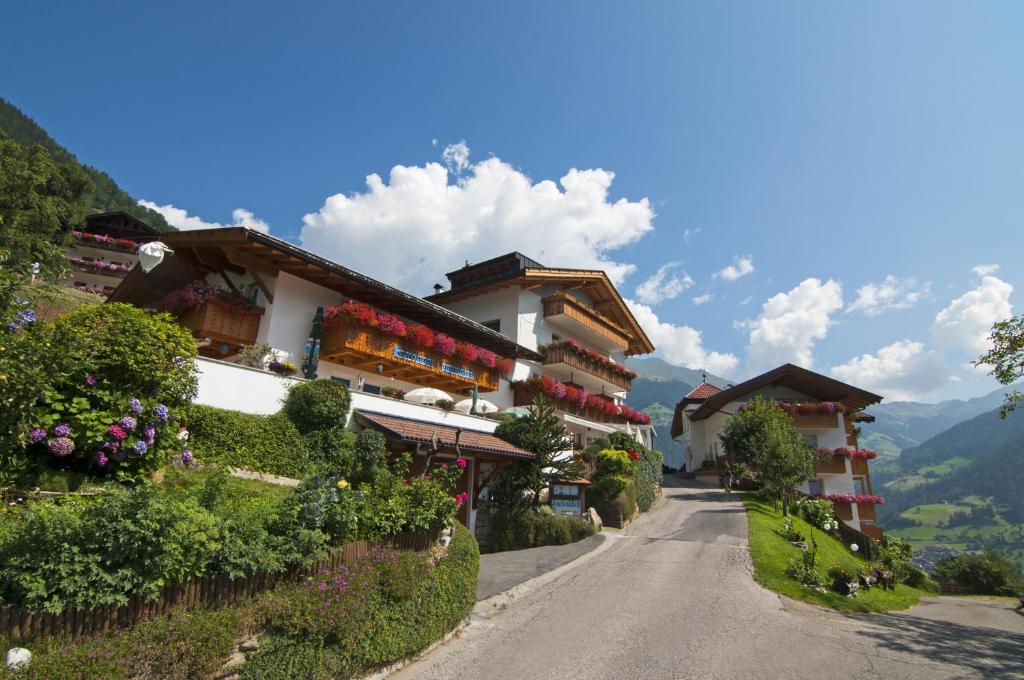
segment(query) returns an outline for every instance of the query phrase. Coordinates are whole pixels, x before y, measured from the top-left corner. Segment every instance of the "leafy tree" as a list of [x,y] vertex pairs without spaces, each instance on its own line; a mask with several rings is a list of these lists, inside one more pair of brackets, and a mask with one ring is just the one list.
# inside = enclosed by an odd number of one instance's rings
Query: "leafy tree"
[[720,437],[727,453],[737,462],[757,470],[765,490],[777,500],[781,498],[783,503],[783,515],[788,514],[788,504],[793,488],[811,476],[818,458],[816,451],[806,444],[786,412],[760,397],[755,397],[726,423]]
[[39,262],[44,267],[44,273],[59,274],[63,265],[63,248],[68,242],[70,228],[83,223],[89,195],[94,186],[76,162],[59,163],[54,161],[41,146],[23,147],[0,130],[0,251],[6,251],[5,266],[24,271],[32,262]]
[[518,503],[523,491],[530,492],[530,503],[534,509],[539,509],[541,492],[554,479],[579,477],[583,472],[582,464],[573,457],[561,455],[572,449],[572,438],[568,437],[553,404],[542,395],[538,395],[526,416],[506,419],[495,431],[495,436],[535,454],[532,460],[512,462],[505,470],[494,486],[496,500],[508,504]]
[[[1010,385],[1019,380],[1024,374],[1024,316],[1017,316],[994,324],[990,337],[993,347],[972,364],[977,365],[993,366],[990,372],[1002,385]],[[1006,418],[1009,412],[1013,411],[1024,396],[1019,390],[1015,390],[1005,395],[1006,399],[1000,411],[1001,417]]]
[[989,549],[979,555],[965,554],[943,560],[936,564],[935,576],[938,580],[968,586],[982,594],[1012,594],[1021,584],[1020,572],[1012,562],[997,551]]

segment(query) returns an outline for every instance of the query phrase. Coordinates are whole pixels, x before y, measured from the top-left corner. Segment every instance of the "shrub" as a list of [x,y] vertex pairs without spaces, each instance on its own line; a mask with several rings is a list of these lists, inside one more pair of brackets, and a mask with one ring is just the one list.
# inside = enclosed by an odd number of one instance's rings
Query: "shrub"
[[846,583],[856,582],[857,576],[848,569],[840,565],[833,565],[828,572],[828,577],[834,581],[840,581]]
[[938,593],[940,589],[938,585],[926,571],[915,566],[911,566],[907,568],[906,584],[912,587],[934,593]]
[[355,444],[354,465],[352,476],[352,482],[370,481],[374,478],[374,474],[385,462],[388,456],[387,442],[383,434],[375,430],[365,429],[358,434]]
[[817,587],[821,586],[824,580],[817,566],[817,558],[816,551],[812,549],[808,549],[798,556],[793,558],[790,562],[786,570],[786,574],[801,584],[810,587]]
[[1020,571],[1010,560],[995,550],[986,550],[981,555],[965,554],[939,561],[936,566],[934,574],[938,581],[970,587],[975,592],[981,594],[1013,594],[1021,584]]
[[874,559],[881,563],[885,570],[891,571],[896,578],[903,578],[906,574],[912,555],[912,548],[908,542],[890,534],[884,534],[881,540],[874,548]]
[[663,464],[663,457],[660,451],[651,450],[641,446],[636,449],[640,456],[640,463],[638,467],[637,481],[638,485],[637,492],[637,504],[641,512],[646,512],[650,510],[656,499],[658,490],[662,484],[663,476],[662,468]]
[[492,520],[490,542],[493,550],[498,551],[514,550],[551,545],[563,545],[580,540],[594,533],[594,527],[582,517],[536,512],[526,507],[503,507],[494,516]]
[[[318,471],[306,441],[289,419],[282,414],[263,416],[194,404],[187,409],[186,415],[189,431],[189,445],[200,462],[207,462],[296,478]],[[313,442],[321,448],[315,450],[317,458],[330,460],[323,450],[335,444],[333,439],[327,444],[317,436]]]
[[305,381],[292,385],[284,401],[283,412],[295,425],[301,434],[308,434],[314,431],[342,427],[346,424],[349,410],[350,398],[348,387],[337,381],[321,379],[312,381]]
[[[800,514],[808,523],[817,528],[830,531],[835,522],[832,503],[826,500],[820,499],[802,499],[797,502]],[[827,524],[831,529],[824,529]]]

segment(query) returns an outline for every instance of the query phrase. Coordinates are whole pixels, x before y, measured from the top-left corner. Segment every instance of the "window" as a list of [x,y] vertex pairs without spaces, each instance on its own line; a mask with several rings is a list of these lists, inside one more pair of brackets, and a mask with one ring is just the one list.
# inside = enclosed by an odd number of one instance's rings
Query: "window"
[[865,480],[862,478],[854,478],[854,493],[857,495],[866,495],[865,484]]
[[362,391],[366,393],[375,394],[379,395],[381,390],[380,386],[372,385],[367,383],[363,385]]
[[501,332],[501,326],[500,319],[496,319],[488,321],[482,322],[481,321],[481,325],[490,329],[496,332]]
[[824,485],[822,481],[816,479],[808,480],[809,495],[812,496],[824,495]]
[[348,378],[344,378],[335,376],[332,376],[329,380],[340,383],[347,387],[351,387],[351,382]]
[[818,448],[818,436],[813,434],[803,434],[803,439],[807,445],[813,448]]

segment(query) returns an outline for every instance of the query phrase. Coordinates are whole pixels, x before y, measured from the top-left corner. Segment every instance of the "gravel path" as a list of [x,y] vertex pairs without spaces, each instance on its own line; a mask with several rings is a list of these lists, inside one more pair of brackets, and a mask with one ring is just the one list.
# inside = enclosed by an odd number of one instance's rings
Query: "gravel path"
[[753,582],[746,537],[746,514],[737,498],[694,482],[673,482],[688,485],[666,488],[667,501],[618,535],[608,534],[609,543],[580,566],[501,609],[477,612],[471,625],[461,636],[393,675],[397,678],[554,679],[605,678],[842,679],[1024,678],[1024,618],[1000,604],[948,598],[929,602],[904,613],[849,616],[781,598]]

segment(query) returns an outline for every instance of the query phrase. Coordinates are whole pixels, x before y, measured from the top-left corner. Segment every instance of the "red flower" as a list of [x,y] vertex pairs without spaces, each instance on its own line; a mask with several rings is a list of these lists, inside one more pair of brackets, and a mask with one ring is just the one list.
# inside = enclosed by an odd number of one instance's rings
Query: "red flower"
[[486,367],[493,368],[496,366],[497,360],[496,355],[489,350],[481,348],[477,348],[477,360]]
[[455,352],[457,357],[467,364],[477,360],[479,355],[478,350],[475,346],[468,343],[461,343],[456,346]]
[[640,458],[638,454],[634,449],[629,449],[631,450],[628,450],[629,457],[633,459],[634,460],[639,460],[639,457]]
[[511,375],[514,369],[514,363],[512,359],[506,358],[501,358],[497,363],[498,370],[501,375],[507,377]]
[[428,349],[433,347],[435,337],[432,330],[425,326],[417,324],[412,326],[407,329],[407,337],[416,345],[423,348]]

